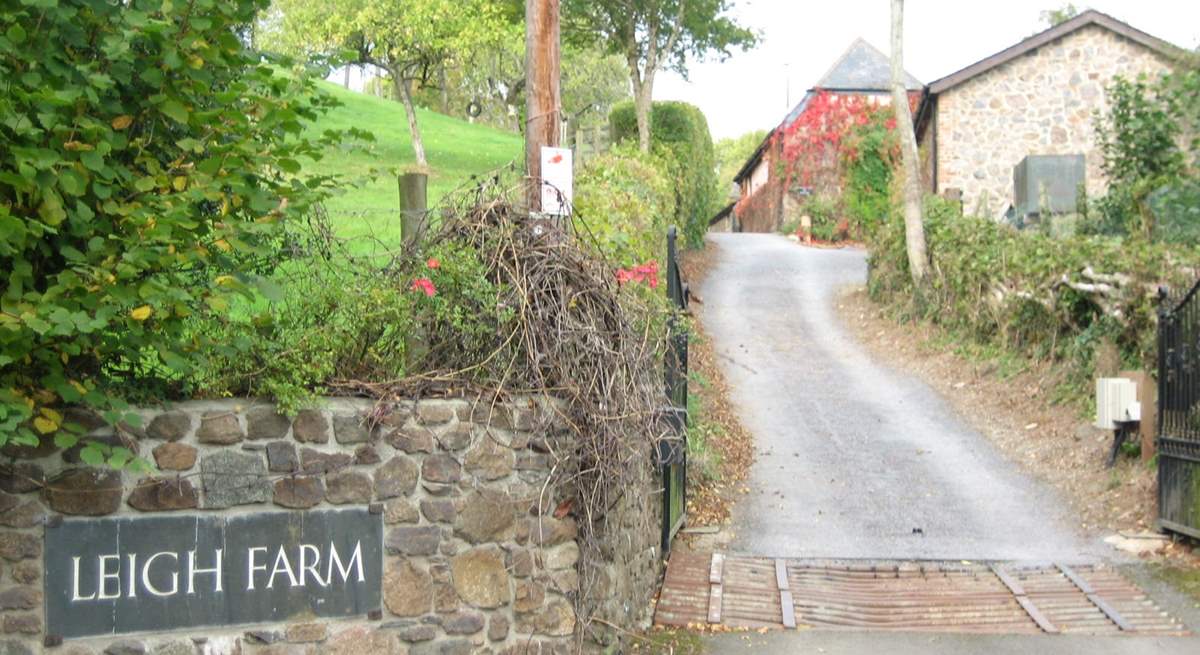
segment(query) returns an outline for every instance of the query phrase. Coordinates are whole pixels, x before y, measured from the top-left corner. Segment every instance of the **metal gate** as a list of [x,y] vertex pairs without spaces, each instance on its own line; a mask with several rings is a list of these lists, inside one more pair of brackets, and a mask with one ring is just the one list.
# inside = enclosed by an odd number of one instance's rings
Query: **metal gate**
[[679,270],[676,245],[677,231],[673,225],[667,233],[667,259],[666,272],[668,294],[675,310],[668,321],[668,339],[664,373],[666,393],[670,403],[664,414],[675,436],[660,442],[658,456],[663,482],[662,505],[662,550],[664,558],[669,551],[672,538],[683,525],[686,513],[687,451],[688,346],[688,334],[680,324],[680,313],[687,309],[687,290]]
[[1200,302],[1197,298],[1198,281],[1179,302],[1170,300],[1164,290],[1160,292],[1158,347],[1158,395],[1159,425],[1157,443],[1159,525],[1164,529],[1200,539]]

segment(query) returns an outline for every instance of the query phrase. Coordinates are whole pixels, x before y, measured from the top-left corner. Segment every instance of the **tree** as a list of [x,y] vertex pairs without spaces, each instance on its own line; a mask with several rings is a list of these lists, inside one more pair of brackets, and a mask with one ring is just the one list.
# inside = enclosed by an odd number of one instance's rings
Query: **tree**
[[[1194,181],[1188,183],[1190,169],[1194,172],[1195,154],[1200,144],[1195,137],[1200,126],[1194,103],[1200,95],[1200,76],[1194,71],[1180,70],[1157,80],[1116,78],[1106,91],[1107,110],[1094,116],[1096,141],[1102,156],[1101,168],[1107,178],[1108,188],[1097,204],[1103,231],[1154,236],[1157,226],[1156,213],[1173,214],[1162,203],[1187,205],[1187,222],[1194,222]],[[1178,196],[1181,191],[1188,191],[1186,199]]]
[[387,72],[405,109],[416,162],[421,166],[428,165],[413,103],[413,85],[418,82],[427,83],[455,53],[464,51],[471,43],[485,40],[499,20],[498,8],[485,0],[406,0],[402,2],[387,0],[275,0],[280,17],[271,35],[271,45],[286,52],[316,55],[335,59],[348,52],[352,64],[375,66]]
[[[472,43],[468,50],[453,54],[454,65],[446,67],[449,114],[465,118],[468,103],[478,102],[481,122],[520,132],[524,113],[525,93],[524,51],[525,47],[524,26],[523,22],[500,24],[486,40]],[[590,44],[563,44],[561,51],[561,99],[563,112],[571,128],[604,122],[613,105],[630,97],[628,78],[623,60]],[[441,90],[431,88],[418,90],[417,99],[431,104],[438,100]]]
[[1065,22],[1077,16],[1080,12],[1073,3],[1068,3],[1056,9],[1049,10],[1045,10],[1040,13],[1040,20],[1048,27],[1053,27]]
[[629,97],[630,93],[624,62],[620,58],[595,47],[575,47],[568,45],[563,48],[561,91],[563,111],[571,127],[580,127],[605,123],[613,106]]
[[892,18],[891,30],[892,50],[890,59],[892,90],[892,102],[900,138],[904,176],[904,214],[907,256],[913,282],[919,291],[924,287],[928,272],[928,261],[923,222],[919,158],[903,67],[903,0],[892,0],[891,8]]
[[525,39],[523,22],[505,24],[496,31],[488,43],[478,45],[460,59],[464,64],[457,69],[459,90],[468,94],[464,101],[479,103],[483,115],[492,117],[492,121],[516,132],[522,132],[521,119],[524,107],[524,91],[526,82],[524,64]]
[[564,17],[564,32],[571,41],[596,44],[625,59],[634,92],[640,150],[649,152],[651,127],[650,116],[655,74],[660,70],[672,70],[686,77],[688,57],[704,57],[715,52],[720,59],[728,58],[731,48],[750,48],[756,44],[757,35],[724,15],[733,5],[729,0],[568,0]]
[[736,137],[720,139],[714,145],[716,159],[720,198],[724,199],[729,187],[733,183],[733,178],[750,156],[766,137],[766,130],[755,130]]

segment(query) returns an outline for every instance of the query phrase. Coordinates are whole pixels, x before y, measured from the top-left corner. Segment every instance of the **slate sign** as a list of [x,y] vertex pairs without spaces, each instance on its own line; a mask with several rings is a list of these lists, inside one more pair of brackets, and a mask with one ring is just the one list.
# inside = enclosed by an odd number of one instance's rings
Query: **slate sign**
[[213,625],[282,621],[294,617],[340,617],[365,614],[381,607],[382,551],[382,516],[364,509],[260,513],[230,516],[188,515],[65,520],[45,529],[45,573],[46,633],[64,638]]

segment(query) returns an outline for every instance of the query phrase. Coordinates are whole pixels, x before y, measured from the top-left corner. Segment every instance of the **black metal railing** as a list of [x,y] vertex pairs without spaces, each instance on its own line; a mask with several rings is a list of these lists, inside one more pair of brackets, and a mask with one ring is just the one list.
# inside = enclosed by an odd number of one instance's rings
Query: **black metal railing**
[[1171,300],[1165,290],[1160,290],[1158,341],[1158,427],[1157,443],[1159,483],[1158,487],[1159,525],[1164,529],[1200,538],[1200,299],[1196,296],[1200,285],[1200,279],[1179,301]]
[[688,294],[679,269],[676,243],[677,231],[673,225],[667,232],[667,260],[666,267],[667,291],[675,311],[668,320],[667,348],[664,373],[665,389],[669,404],[663,414],[672,435],[660,442],[657,455],[663,479],[662,508],[662,550],[664,557],[669,553],[671,540],[684,523],[686,515],[688,362],[688,334],[681,324],[681,313],[687,309]]

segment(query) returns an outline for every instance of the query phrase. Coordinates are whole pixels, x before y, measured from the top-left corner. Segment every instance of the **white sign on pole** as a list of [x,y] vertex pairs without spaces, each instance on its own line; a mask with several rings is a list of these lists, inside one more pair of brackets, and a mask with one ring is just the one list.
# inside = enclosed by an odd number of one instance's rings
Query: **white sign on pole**
[[562,216],[569,215],[573,197],[573,164],[572,149],[542,146],[541,151],[541,168],[542,182],[541,209],[544,214]]

